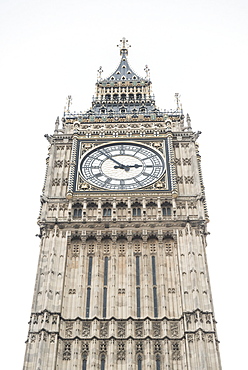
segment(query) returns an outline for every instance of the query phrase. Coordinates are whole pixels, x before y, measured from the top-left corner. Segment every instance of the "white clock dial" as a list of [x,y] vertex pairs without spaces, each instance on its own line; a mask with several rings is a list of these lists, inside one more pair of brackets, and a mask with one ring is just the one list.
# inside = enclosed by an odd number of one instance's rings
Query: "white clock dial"
[[80,163],[80,170],[83,177],[87,182],[98,187],[111,190],[131,190],[147,186],[158,180],[162,176],[165,171],[165,163],[162,155],[152,148],[142,145],[134,143],[128,143],[106,144],[96,148],[85,154]]

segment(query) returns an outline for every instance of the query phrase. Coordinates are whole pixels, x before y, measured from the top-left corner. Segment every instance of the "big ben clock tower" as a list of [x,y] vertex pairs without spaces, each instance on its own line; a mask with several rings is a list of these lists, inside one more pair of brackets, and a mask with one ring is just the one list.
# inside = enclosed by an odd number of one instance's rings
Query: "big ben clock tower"
[[47,137],[50,144],[39,218],[41,245],[24,365],[24,370],[67,370],[76,369],[163,370],[167,369],[216,370],[221,369],[214,315],[206,258],[206,226],[208,219],[201,168],[201,159],[196,141],[198,133],[193,132],[189,116],[185,118],[178,103],[175,110],[163,112],[156,107],[147,66],[145,79],[132,70],[127,60],[128,52],[128,41],[122,38],[120,46],[121,61],[116,71],[107,78],[103,78],[100,67],[96,87],[96,93],[90,109],[85,113],[70,113],[70,98],[61,125],[57,118],[54,134]]

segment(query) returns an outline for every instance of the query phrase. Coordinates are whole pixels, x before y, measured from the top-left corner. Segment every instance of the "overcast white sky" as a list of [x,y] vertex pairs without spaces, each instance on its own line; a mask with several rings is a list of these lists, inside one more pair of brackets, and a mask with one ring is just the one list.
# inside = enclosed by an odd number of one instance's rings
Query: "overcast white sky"
[[107,1],[61,0],[2,0],[0,6],[0,52],[1,58],[0,81],[1,123],[1,192],[2,196],[1,223],[1,330],[2,350],[1,361],[5,369],[22,369],[23,360],[39,251],[39,238],[35,237],[39,230],[36,223],[39,211],[39,198],[43,184],[48,144],[43,134],[53,134],[55,117],[62,116],[67,94],[71,94],[73,98],[72,110],[83,111],[90,107],[99,66],[103,66],[103,77],[114,71],[119,62],[119,51],[116,47],[122,37],[126,37],[132,46],[129,52],[129,61],[136,73],[145,76],[144,67],[148,64],[158,107],[162,109],[175,108],[174,92],[180,93],[184,112],[190,114],[194,131],[203,131],[199,139],[210,219],[207,251],[223,370],[247,369],[247,297],[247,177],[247,147],[248,25],[248,0],[111,0]]

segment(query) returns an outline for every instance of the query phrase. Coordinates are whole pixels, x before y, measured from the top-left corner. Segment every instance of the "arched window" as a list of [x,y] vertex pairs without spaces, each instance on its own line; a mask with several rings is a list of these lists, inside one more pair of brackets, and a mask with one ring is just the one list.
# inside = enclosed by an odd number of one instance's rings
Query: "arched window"
[[110,94],[106,94],[105,97],[106,100],[110,100],[111,99],[111,95]]
[[140,202],[136,201],[132,204],[132,213],[133,217],[140,217],[141,215],[141,210],[142,206]]
[[102,205],[103,211],[103,217],[110,217],[112,212],[112,205],[111,203],[107,201],[108,202],[106,202]]
[[121,99],[124,100],[126,99],[126,94],[121,94]]
[[134,94],[130,93],[129,95],[129,99],[132,100],[134,99]]
[[141,208],[139,207],[136,207],[132,208],[132,214],[134,217],[139,216],[141,216]]
[[126,214],[126,212],[127,204],[122,201],[118,203],[117,206],[117,216],[125,216]]
[[118,94],[114,94],[113,97],[114,100],[117,100],[118,98]]
[[103,215],[104,217],[108,217],[111,216],[111,208],[104,208],[103,211]]
[[171,216],[171,207],[172,207],[170,203],[166,202],[165,201],[162,205],[162,215],[165,216]]
[[139,354],[138,359],[138,370],[142,370],[142,358]]
[[79,209],[75,208],[73,212],[73,218],[81,218],[82,216],[82,210],[80,207]]

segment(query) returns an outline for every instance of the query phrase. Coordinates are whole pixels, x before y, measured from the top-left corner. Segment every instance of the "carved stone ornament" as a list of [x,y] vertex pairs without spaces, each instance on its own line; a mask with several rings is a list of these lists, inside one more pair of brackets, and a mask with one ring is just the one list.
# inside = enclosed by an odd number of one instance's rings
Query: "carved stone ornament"
[[107,337],[108,335],[108,322],[100,322],[100,337]]
[[138,337],[142,337],[143,335],[143,322],[136,322],[135,325],[135,336]]
[[170,322],[170,329],[171,337],[178,337],[179,335],[179,324],[176,322]]
[[120,337],[124,337],[126,334],[126,323],[124,322],[118,322],[117,325],[117,336]]
[[160,337],[161,335],[161,326],[160,322],[153,322],[152,325],[152,335],[155,337]]
[[71,360],[71,342],[65,342],[64,345],[63,356],[63,360]]
[[125,350],[125,342],[121,341],[120,340],[117,344],[117,360],[125,360],[126,351]]
[[82,325],[82,335],[83,337],[87,337],[90,336],[90,329],[91,323],[89,322],[83,322]]
[[71,338],[72,337],[73,329],[73,322],[69,321],[65,323],[65,335],[67,338]]

